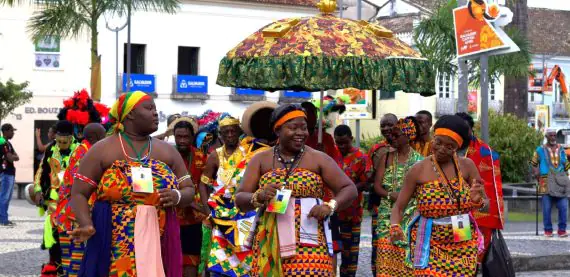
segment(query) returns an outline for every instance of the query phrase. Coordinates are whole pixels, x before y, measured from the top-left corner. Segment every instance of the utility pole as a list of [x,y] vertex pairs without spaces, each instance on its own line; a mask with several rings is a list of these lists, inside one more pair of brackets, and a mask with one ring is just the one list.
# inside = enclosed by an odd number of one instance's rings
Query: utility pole
[[[457,95],[458,95],[457,103],[456,112],[467,112],[468,102],[468,67],[467,60],[458,58],[458,91]],[[458,8],[467,4],[467,0],[458,0]],[[454,78],[454,76],[450,76],[450,78]]]

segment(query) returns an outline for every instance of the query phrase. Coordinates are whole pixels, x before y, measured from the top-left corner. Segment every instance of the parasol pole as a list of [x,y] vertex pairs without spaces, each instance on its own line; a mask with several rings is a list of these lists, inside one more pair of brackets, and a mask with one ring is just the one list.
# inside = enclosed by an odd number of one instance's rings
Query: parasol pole
[[[355,122],[355,132],[356,136],[355,141],[356,145],[355,146],[359,148],[360,146],[360,139],[361,135],[360,124],[360,119],[356,119]],[[362,0],[358,0],[357,3],[357,19],[360,20],[362,19]]]
[[323,104],[324,92],[322,89],[320,92],[319,118],[318,125],[318,144],[322,144],[323,139]]

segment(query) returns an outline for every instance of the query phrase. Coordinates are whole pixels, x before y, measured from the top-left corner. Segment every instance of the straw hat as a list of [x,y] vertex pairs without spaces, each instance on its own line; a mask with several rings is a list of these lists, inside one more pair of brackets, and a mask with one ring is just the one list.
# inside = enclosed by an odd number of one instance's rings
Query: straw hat
[[271,115],[274,109],[278,106],[276,103],[268,101],[260,101],[262,102],[257,102],[251,105],[244,111],[243,116],[241,122],[241,126],[245,134],[252,137],[260,139],[265,139],[271,141],[275,139],[275,135],[270,127],[270,121]]
[[168,126],[168,130],[173,130],[177,123],[184,121],[190,123],[192,126],[193,131],[194,135],[196,135],[198,131],[198,124],[194,118],[187,116],[180,116],[171,122]]

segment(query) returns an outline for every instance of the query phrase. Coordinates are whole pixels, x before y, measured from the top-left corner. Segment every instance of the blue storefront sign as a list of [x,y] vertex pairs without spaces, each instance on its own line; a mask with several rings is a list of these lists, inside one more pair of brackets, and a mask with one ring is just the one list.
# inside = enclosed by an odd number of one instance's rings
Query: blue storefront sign
[[156,80],[155,75],[139,74],[130,74],[130,88],[131,89],[127,90],[127,74],[123,74],[122,86],[123,92],[134,91],[141,91],[147,93],[156,93]]
[[263,90],[259,90],[243,88],[235,88],[235,94],[240,95],[261,95],[261,96],[265,95],[265,91]]
[[295,98],[312,98],[312,94],[311,92],[301,91],[285,90],[283,94],[284,97]]
[[208,76],[182,75],[177,75],[176,80],[176,93],[197,93],[208,94]]

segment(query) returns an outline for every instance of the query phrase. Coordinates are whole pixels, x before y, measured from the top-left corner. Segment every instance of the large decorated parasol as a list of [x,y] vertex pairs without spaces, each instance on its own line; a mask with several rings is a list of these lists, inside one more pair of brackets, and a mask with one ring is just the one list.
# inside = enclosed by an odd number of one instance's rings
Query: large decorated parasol
[[285,90],[312,91],[322,91],[332,89],[354,88],[387,91],[402,91],[430,96],[435,94],[434,73],[430,64],[408,45],[394,36],[391,31],[381,26],[361,20],[357,21],[337,17],[333,14],[336,10],[336,0],[322,0],[316,5],[322,13],[311,17],[283,19],[268,25],[246,38],[230,51],[220,62],[217,84],[228,87],[264,89],[268,91]]

